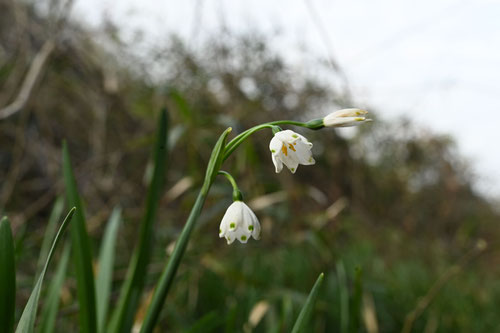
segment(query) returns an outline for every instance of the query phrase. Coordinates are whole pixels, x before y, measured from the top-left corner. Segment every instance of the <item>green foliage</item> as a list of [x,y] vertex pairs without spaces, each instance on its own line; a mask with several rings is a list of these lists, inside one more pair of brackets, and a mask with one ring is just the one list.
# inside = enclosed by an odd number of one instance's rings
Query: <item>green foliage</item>
[[127,277],[123,285],[119,301],[111,322],[109,332],[120,332],[130,330],[136,309],[140,300],[142,290],[143,290],[147,266],[150,260],[150,254],[152,245],[154,221],[164,183],[167,153],[167,134],[168,130],[167,113],[164,108],[160,114],[158,125],[158,130],[154,150],[154,170],[148,191],[144,216],[141,226],[139,237],[139,242],[133,256],[127,273]]
[[321,286],[323,281],[324,275],[325,274],[321,273],[318,278],[311,291],[301,311],[293,328],[292,333],[307,332],[308,322],[310,318],[313,308]]
[[55,235],[58,229],[58,223],[60,220],[64,207],[64,197],[60,197],[56,199],[54,204],[47,224],[42,243],[38,259],[37,270],[37,277],[40,274],[44,266],[51,245]]
[[97,331],[96,313],[95,292],[94,278],[92,266],[92,256],[89,238],[87,232],[84,214],[71,164],[68,148],[65,141],[63,144],[63,168],[67,199],[70,206],[76,207],[75,220],[71,227],[71,236],[73,248],[73,261],[76,269],[78,301],[80,307],[79,309],[80,329],[82,333],[92,333]]
[[172,254],[164,268],[156,287],[152,299],[141,328],[141,332],[152,332],[155,325],[158,320],[159,315],[175,276],[181,260],[188,244],[191,233],[200,214],[212,183],[217,175],[221,165],[224,155],[227,136],[231,132],[231,128],[227,128],[220,136],[214,147],[209,161],[207,166],[205,180],[191,211],[181,234],[177,240]]
[[55,250],[67,226],[72,219],[76,209],[74,206],[69,212],[62,223],[53,241],[46,260],[45,264],[41,273],[32,291],[27,303],[19,320],[17,328],[15,333],[29,333],[34,332],[34,329],[39,298],[40,296],[42,284],[47,270]]
[[0,221],[0,303],[0,326],[7,333],[13,332],[14,322],[16,287],[15,263],[14,246],[9,220],[4,216]]
[[65,279],[70,256],[70,242],[64,248],[63,252],[56,269],[54,276],[51,281],[46,295],[43,309],[40,320],[40,325],[39,333],[50,333],[55,331],[57,315],[59,308],[59,303],[63,284]]
[[115,246],[121,219],[121,208],[115,207],[108,221],[102,242],[99,258],[99,264],[98,273],[96,279],[96,294],[98,327],[100,332],[104,332],[105,328],[109,302],[109,296],[111,291],[115,253]]

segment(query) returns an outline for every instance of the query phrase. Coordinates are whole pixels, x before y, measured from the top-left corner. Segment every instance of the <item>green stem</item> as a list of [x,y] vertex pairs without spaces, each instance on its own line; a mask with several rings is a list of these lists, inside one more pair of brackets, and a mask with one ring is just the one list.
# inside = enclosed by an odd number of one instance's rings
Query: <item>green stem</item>
[[229,127],[219,138],[213,150],[208,164],[204,182],[184,227],[179,237],[176,242],[174,250],[165,267],[161,275],[154,292],[151,303],[149,306],[141,328],[141,333],[152,332],[161,312],[166,297],[174,279],[177,270],[189,242],[189,238],[199,216],[210,188],[221,166],[227,136],[231,130]]
[[219,171],[218,174],[225,176],[231,184],[233,188],[233,201],[242,201],[242,194],[238,187],[236,182],[232,175],[225,171]]
[[176,243],[175,249],[169,261],[160,278],[147,313],[141,328],[141,333],[146,332],[152,332],[161,311],[165,299],[171,286],[177,270],[188,243],[189,238],[199,216],[206,198],[207,194],[205,191],[201,190],[192,209],[184,228]]
[[315,130],[323,128],[323,119],[316,119],[310,121],[306,123],[297,121],[289,120],[283,120],[270,122],[258,125],[251,128],[241,133],[231,140],[226,146],[223,161],[225,161],[238,146],[247,138],[254,133],[262,129],[267,128],[272,128],[277,125],[290,125],[308,128],[309,129]]

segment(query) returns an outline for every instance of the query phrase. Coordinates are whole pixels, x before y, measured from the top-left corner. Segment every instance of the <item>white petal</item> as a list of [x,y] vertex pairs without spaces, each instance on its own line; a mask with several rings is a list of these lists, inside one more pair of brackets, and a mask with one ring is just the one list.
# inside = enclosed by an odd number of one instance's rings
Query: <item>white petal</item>
[[253,237],[253,238],[257,240],[260,239],[260,230],[261,232],[260,224],[257,217],[251,209],[250,208],[247,212],[249,215],[250,219],[248,227],[247,227],[249,232],[251,232],[251,234]]
[[352,117],[363,116],[369,113],[365,110],[360,109],[356,108],[346,108],[348,109],[344,109],[333,112],[326,116],[324,119],[325,123],[327,118],[329,120],[340,117]]
[[252,236],[255,240],[259,240],[261,235],[261,227],[259,222],[257,220],[257,224],[256,222],[253,227],[254,227],[252,232]]
[[360,124],[366,121],[370,121],[363,117],[342,117],[340,118],[336,118],[327,123],[326,121],[324,122],[325,126],[334,127],[346,127],[355,126]]
[[238,201],[234,201],[228,208],[226,212],[221,221],[219,233],[219,237],[223,237],[228,234],[228,232],[236,229],[241,222],[242,218],[241,205],[242,203]]
[[298,158],[299,163],[305,165],[311,165],[315,164],[315,161],[312,155],[311,147],[308,145],[300,141],[299,140],[295,146],[294,146],[296,150],[296,154]]
[[278,154],[281,150],[283,145],[283,142],[276,136],[275,136],[271,139],[270,143],[269,148],[272,154],[274,155]]
[[299,135],[300,141],[301,141],[307,145],[308,147],[312,148],[313,146],[313,145],[308,139],[301,135],[297,133],[298,137]]
[[293,142],[299,139],[300,137],[301,136],[297,133],[291,130],[284,130],[279,132],[278,131],[275,135],[275,137],[276,137],[284,143],[284,144]]
[[275,171],[276,173],[280,173],[282,171],[283,165],[283,164],[280,158],[279,159],[279,155],[274,155],[273,153],[272,158],[273,163],[275,166]]
[[299,164],[299,163],[295,156],[293,159],[290,153],[287,157],[283,154],[282,154],[278,157],[280,157],[282,161],[292,173],[295,173]]

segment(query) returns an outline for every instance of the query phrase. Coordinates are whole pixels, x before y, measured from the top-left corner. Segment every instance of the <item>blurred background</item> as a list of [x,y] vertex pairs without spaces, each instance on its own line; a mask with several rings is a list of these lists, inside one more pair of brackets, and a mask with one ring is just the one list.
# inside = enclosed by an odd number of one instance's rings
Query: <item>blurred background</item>
[[[106,222],[114,206],[122,206],[124,217],[117,245],[114,297],[118,294],[135,243],[151,169],[151,151],[159,110],[168,107],[170,121],[167,181],[156,223],[153,262],[150,266],[148,290],[152,290],[196,197],[213,144],[225,127],[232,126],[235,134],[262,122],[284,119],[308,120],[348,106],[367,108],[375,121],[360,128],[317,131],[296,130],[313,142],[316,165],[275,175],[268,148],[272,132],[260,131],[238,149],[223,168],[232,173],[263,226],[262,240],[229,246],[217,237],[219,222],[231,200],[231,188],[223,178],[214,185],[162,315],[158,331],[223,332],[289,332],[319,272],[325,272],[325,282],[314,315],[311,332],[398,332],[404,328],[418,332],[498,332],[500,299],[499,208],[500,156],[494,147],[500,139],[497,120],[500,77],[500,3],[496,1],[326,1],[322,0],[241,2],[204,0],[179,1],[0,0],[0,212],[11,217],[16,241],[20,309],[30,293],[46,223],[56,198],[64,194],[61,164],[61,141],[67,139],[96,255]],[[58,317],[58,331],[77,331],[76,283],[70,272],[61,295],[62,307]],[[355,299],[355,277],[360,271],[363,288],[362,300]],[[360,301],[361,317],[349,315],[349,309]]]

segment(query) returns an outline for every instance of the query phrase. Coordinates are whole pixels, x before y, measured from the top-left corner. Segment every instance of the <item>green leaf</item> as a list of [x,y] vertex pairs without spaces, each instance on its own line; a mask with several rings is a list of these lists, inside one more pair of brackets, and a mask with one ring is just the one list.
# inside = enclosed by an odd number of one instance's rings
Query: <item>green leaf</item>
[[223,162],[225,150],[226,141],[228,134],[232,131],[232,127],[228,127],[222,134],[219,138],[214,147],[206,170],[205,180],[203,186],[202,191],[207,193],[210,187],[218,173]]
[[107,314],[109,302],[109,296],[111,288],[114,263],[115,249],[116,240],[121,219],[121,209],[116,207],[113,211],[107,224],[102,243],[99,258],[99,266],[96,281],[97,316],[99,332],[104,332],[105,328],[105,322]]
[[36,277],[38,278],[42,270],[50,248],[53,239],[57,231],[58,223],[60,220],[63,212],[64,206],[64,197],[59,197],[55,202],[50,215],[46,228],[40,251],[39,257],[37,265],[37,270]]
[[163,187],[166,167],[167,145],[167,112],[164,108],[160,115],[158,130],[154,151],[154,170],[152,179],[148,190],[144,217],[141,223],[141,227],[139,237],[139,242],[135,250],[128,269],[125,281],[122,287],[118,304],[112,318],[108,331],[118,333],[130,331],[143,288],[151,253],[153,234],[153,227],[156,216],[157,209]]
[[13,332],[14,322],[16,289],[15,270],[15,265],[14,244],[10,224],[6,216],[0,220],[0,302],[0,328],[8,333]]
[[62,287],[64,283],[70,256],[71,248],[69,241],[65,246],[61,257],[54,275],[49,286],[40,319],[40,333],[50,333],[54,332],[55,324],[59,307],[60,296]]
[[77,292],[79,307],[79,328],[81,333],[93,333],[97,332],[95,294],[94,277],[92,267],[92,257],[89,237],[86,229],[84,213],[78,192],[76,181],[73,174],[68,148],[66,142],[63,143],[63,170],[66,189],[66,193],[69,205],[76,207],[75,220],[71,227],[71,237],[73,249],[73,260],[76,269],[77,285]]
[[317,279],[303,307],[297,319],[293,328],[292,333],[306,332],[311,331],[305,328],[310,318],[314,305],[324,278],[324,274],[322,272]]
[[350,324],[349,331],[353,333],[357,333],[359,331],[361,311],[361,306],[363,290],[362,281],[362,269],[359,267],[355,267],[354,287],[354,291],[353,298],[351,303],[350,316]]
[[155,289],[152,299],[141,328],[141,332],[152,332],[162,308],[166,297],[174,279],[176,272],[187,246],[192,231],[200,214],[207,195],[212,183],[220,168],[224,154],[226,140],[227,136],[232,129],[228,127],[219,138],[213,149],[207,168],[205,179],[203,186],[199,193],[197,198],[184,227],[177,241],[173,252],[166,264]]
[[71,220],[75,211],[75,206],[69,212],[65,218],[60,228],[56,235],[51,247],[46,261],[44,267],[38,280],[30,296],[19,321],[16,331],[16,333],[30,333],[34,331],[34,327],[39,297],[40,297],[41,288],[45,274],[49,265],[55,250],[68,224]]

